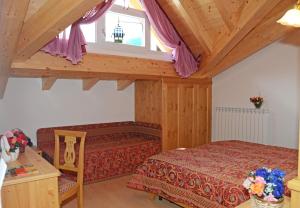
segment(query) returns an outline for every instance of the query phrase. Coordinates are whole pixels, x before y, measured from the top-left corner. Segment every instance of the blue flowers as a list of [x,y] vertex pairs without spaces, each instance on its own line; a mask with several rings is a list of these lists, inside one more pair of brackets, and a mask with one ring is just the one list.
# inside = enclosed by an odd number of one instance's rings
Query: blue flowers
[[267,169],[265,168],[259,168],[261,169],[257,169],[255,172],[255,176],[260,176],[264,178],[265,180],[267,178],[269,174]]
[[245,188],[247,188],[251,194],[257,195],[259,197],[263,198],[264,200],[271,201],[278,201],[278,199],[282,198],[284,193],[284,182],[285,172],[279,169],[269,169],[264,167],[251,172],[248,177],[243,184]]

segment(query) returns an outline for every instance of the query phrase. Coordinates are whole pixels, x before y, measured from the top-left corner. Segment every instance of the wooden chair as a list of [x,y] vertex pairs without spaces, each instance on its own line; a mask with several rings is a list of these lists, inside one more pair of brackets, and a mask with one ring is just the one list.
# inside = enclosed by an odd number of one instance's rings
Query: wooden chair
[[[84,159],[84,148],[86,132],[73,131],[59,130],[55,130],[55,139],[54,162],[54,166],[58,169],[63,171],[71,172],[75,172],[77,175],[77,181],[72,180],[63,174],[59,178],[59,202],[60,204],[71,197],[77,194],[77,204],[78,208],[83,208],[83,181]],[[59,140],[63,140],[65,144],[64,157],[64,162],[65,163],[61,164],[60,157],[60,149],[63,143]],[[75,146],[77,139],[80,140],[79,148],[79,152],[77,162],[76,159]]]

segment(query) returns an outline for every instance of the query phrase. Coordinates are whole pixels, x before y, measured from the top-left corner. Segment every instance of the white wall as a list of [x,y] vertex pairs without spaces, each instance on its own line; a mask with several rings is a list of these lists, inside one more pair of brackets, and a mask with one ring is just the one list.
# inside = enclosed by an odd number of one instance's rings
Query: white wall
[[[249,102],[249,97],[259,95],[265,98],[265,102],[262,107],[271,110],[271,141],[267,141],[267,143],[279,146],[283,146],[297,148],[298,142],[298,124],[300,83],[299,75],[300,67],[300,47],[290,45],[279,42],[276,42],[228,69],[228,70],[220,74],[213,79],[213,107],[219,106],[236,107],[242,107],[253,108],[253,104]],[[212,127],[214,131],[215,126]]]
[[133,85],[122,91],[116,91],[116,81],[99,81],[90,91],[82,91],[82,82],[78,80],[57,80],[50,91],[41,91],[41,79],[17,78],[10,78],[7,87],[4,98],[0,102],[0,133],[13,128],[21,128],[30,137],[36,142],[36,131],[38,128],[45,127],[66,125],[81,124],[96,123],[118,121],[134,120],[134,87]]

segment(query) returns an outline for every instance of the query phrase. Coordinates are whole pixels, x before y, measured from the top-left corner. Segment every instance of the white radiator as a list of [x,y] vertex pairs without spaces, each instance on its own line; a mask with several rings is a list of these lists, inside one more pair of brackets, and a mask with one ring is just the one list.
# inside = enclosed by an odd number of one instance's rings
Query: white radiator
[[270,130],[269,126],[270,122],[269,110],[265,109],[257,109],[243,108],[221,107],[216,107],[214,111],[214,120],[213,139],[214,141],[223,140],[230,140],[234,139],[238,140],[266,144],[268,140],[269,142]]

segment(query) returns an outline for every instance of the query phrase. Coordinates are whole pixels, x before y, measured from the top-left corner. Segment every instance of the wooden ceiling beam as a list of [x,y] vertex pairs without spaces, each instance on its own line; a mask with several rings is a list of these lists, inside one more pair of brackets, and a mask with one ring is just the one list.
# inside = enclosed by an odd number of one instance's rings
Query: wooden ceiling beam
[[282,38],[286,35],[294,31],[300,31],[300,29],[296,29],[292,27],[288,27],[280,25],[276,21],[285,13],[287,9],[294,5],[294,0],[282,0],[264,19],[264,20],[257,25],[237,46],[233,48],[221,62],[212,70],[203,76],[211,77],[215,76],[229,68],[231,66],[241,61],[259,50],[276,41]]
[[9,76],[9,72],[10,68],[16,48],[17,43],[19,38],[19,35],[22,29],[24,19],[27,12],[28,7],[29,3],[29,0],[0,0],[0,41],[1,45],[0,56],[0,98],[3,98],[8,80]]
[[214,4],[215,2],[216,7],[220,14],[223,20],[223,21],[230,32],[231,31],[232,31],[234,27],[234,23],[232,19],[232,15],[228,11],[226,8],[225,3],[224,1],[216,0],[214,0]]
[[105,0],[48,0],[43,6],[24,23],[24,26],[20,35],[20,39],[18,44],[17,53],[16,59],[24,61],[33,55],[63,30],[85,14],[91,8]]
[[208,55],[212,52],[213,46],[212,40],[205,28],[201,20],[195,12],[193,8],[191,6],[189,1],[187,1],[173,0],[173,4],[171,5],[175,5],[176,9],[178,12],[182,17],[197,40],[207,55]]
[[221,62],[224,57],[248,34],[276,5],[281,1],[279,0],[250,0],[252,1],[247,1],[240,16],[239,20],[236,25],[236,26],[229,35],[225,35],[219,40],[214,48],[212,55],[204,60],[200,67],[200,71],[196,75],[201,77],[210,70],[212,70],[217,64]]
[[56,81],[57,79],[57,77],[42,77],[42,90],[50,90]]
[[86,78],[88,79],[84,79],[82,80],[83,88],[84,91],[88,91],[89,90],[99,82],[101,80],[98,78]]
[[52,56],[43,52],[39,52],[24,62],[14,62],[12,65],[11,76],[38,77],[45,77],[52,76],[60,78],[86,78],[101,77],[101,80],[115,80],[122,79],[126,80],[141,79],[158,79],[162,77],[178,77],[171,62],[161,61],[147,59],[118,56],[94,54],[88,54],[84,56],[83,62],[77,65],[74,65],[63,58]]
[[117,80],[117,90],[120,91],[124,90],[125,89],[132,84],[135,80]]

